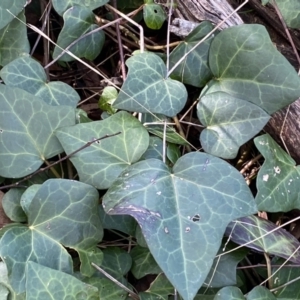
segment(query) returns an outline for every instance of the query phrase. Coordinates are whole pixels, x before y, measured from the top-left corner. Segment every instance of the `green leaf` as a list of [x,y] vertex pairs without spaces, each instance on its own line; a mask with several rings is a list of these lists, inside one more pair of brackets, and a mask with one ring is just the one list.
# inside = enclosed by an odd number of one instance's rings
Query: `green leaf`
[[212,74],[208,65],[208,54],[212,38],[208,38],[198,46],[192,51],[191,50],[199,41],[213,29],[213,25],[209,22],[205,21],[199,25],[187,36],[185,40],[178,45],[170,54],[170,70],[182,57],[186,57],[175,69],[172,73],[171,77],[180,81],[187,84],[197,87],[202,87],[212,78]]
[[[95,24],[95,16],[92,11],[92,10],[85,7],[78,6],[74,6],[66,11],[63,16],[64,20],[64,25],[58,37],[57,42],[58,46],[55,47],[53,54],[54,59],[58,57],[62,52],[61,48],[65,49],[73,42],[81,36],[100,27]],[[98,56],[102,49],[105,40],[105,36],[102,30],[99,30],[85,37],[79,41],[69,49],[73,54],[79,57],[83,57],[89,60],[94,60]],[[61,61],[72,61],[75,59],[68,54],[64,54],[58,59]]]
[[135,246],[130,253],[133,262],[131,270],[132,273],[136,279],[139,279],[149,274],[158,274],[162,272],[160,268],[157,264],[148,248],[141,247],[139,246]]
[[257,286],[251,290],[248,294],[246,298],[248,300],[266,300],[264,299],[271,300],[275,300],[277,299],[269,290],[262,286]]
[[300,194],[299,190],[300,176],[300,167],[296,165],[295,161],[273,140],[269,134],[265,134],[254,139],[255,145],[264,157],[265,159],[264,163],[257,176],[257,186],[258,192],[255,199],[258,206],[259,210],[271,212],[285,212],[290,211],[293,209],[300,209]]
[[0,84],[0,132],[1,136],[0,145],[0,175],[4,177],[11,178],[22,177],[34,172],[43,164],[45,160],[63,152],[63,148],[56,137],[53,133],[57,128],[75,124],[75,109],[65,106],[56,107],[48,105],[39,98],[17,88],[13,88]]
[[[20,200],[19,202],[23,210],[26,214],[27,216],[29,213],[29,208],[32,201],[37,192],[42,185],[43,184],[33,184],[26,189],[21,196]],[[10,192],[12,190],[11,188]]]
[[[237,283],[236,269],[239,262],[246,256],[247,250],[242,248],[226,254],[222,254],[223,251],[225,251],[223,244],[219,252],[222,255],[217,257],[214,260],[214,261],[210,271],[204,283],[204,287],[214,288],[218,288],[226,286],[234,285],[238,284]],[[226,251],[233,248],[233,246],[229,247],[231,248],[226,247]]]
[[44,266],[31,261],[27,262],[26,275],[26,300],[43,299],[63,299],[86,300],[84,299],[93,300],[99,300],[99,293],[97,288],[84,283],[72,276],[64,273]]
[[149,136],[146,130],[138,120],[126,112],[120,112],[102,121],[97,121],[90,123],[78,124],[74,126],[59,129],[56,134],[66,153],[68,154],[78,149],[94,139],[102,137],[108,134],[122,133],[118,135],[93,144],[77,153],[70,158],[77,170],[81,181],[92,185],[99,189],[107,189],[125,168],[140,159],[141,155],[146,151],[149,141]]
[[[285,265],[284,267],[280,267],[280,271],[278,266],[272,266],[272,274],[274,274],[273,278],[273,287],[276,288],[282,286],[282,288],[276,290],[276,296],[278,299],[291,300],[300,299],[299,279],[300,275],[300,269],[298,265],[291,265],[289,262],[288,264],[292,266],[289,267]],[[278,265],[282,266],[283,263],[286,263],[286,261],[282,259],[274,259],[271,264]]]
[[25,222],[27,221],[27,217],[20,203],[21,197],[25,190],[24,188],[12,188],[7,192],[6,192],[2,200],[2,206],[4,211],[8,218],[15,222]]
[[46,74],[42,66],[35,60],[29,57],[23,57],[25,56],[16,59],[7,65],[0,71],[0,75],[6,85],[19,88],[24,90],[43,99],[48,105],[67,105],[75,108],[80,99],[79,95],[73,88],[66,84],[58,81],[47,83],[47,79]]
[[216,36],[211,44],[209,56],[209,64],[212,72],[216,79],[211,82],[209,92],[218,91],[223,91],[235,97],[254,103],[263,109],[269,114],[271,114],[295,101],[300,95],[300,80],[295,70],[281,53],[276,50],[266,30],[263,26],[254,24],[250,25],[245,24],[225,29]]
[[174,293],[174,288],[164,274],[159,274],[156,278],[151,284],[149,289],[145,292],[141,293],[139,293],[141,300],[147,299],[147,300],[151,299],[155,300],[157,299],[166,300],[170,299],[167,296]]
[[39,189],[32,200],[28,212],[28,226],[17,226],[9,229],[0,240],[0,253],[1,257],[6,264],[9,271],[10,282],[15,291],[22,292],[25,290],[25,283],[24,272],[26,261],[34,261],[48,267],[72,274],[72,264],[70,256],[61,244],[70,248],[79,249],[89,249],[97,244],[102,238],[102,229],[100,220],[97,212],[98,202],[98,192],[93,187],[77,181],[60,179],[49,179]]
[[157,113],[172,117],[179,113],[186,103],[187,97],[187,92],[185,86],[179,82],[166,77],[167,70],[163,61],[160,57],[152,53],[146,52],[144,53],[137,53],[126,61],[126,63],[129,69],[128,75],[116,100],[113,105],[115,108],[122,109],[134,112],[148,112]]
[[270,221],[254,216],[246,216],[230,223],[226,230],[226,235],[230,237],[233,242],[242,245],[248,243],[246,246],[260,252],[264,252],[284,258],[296,263],[300,263],[300,252],[295,250],[300,247],[300,244],[296,238],[284,229],[280,228]]
[[[26,6],[27,0],[16,0],[18,1],[10,0],[5,0],[1,2],[0,11],[0,29],[1,29],[7,25],[9,23],[14,20],[14,16],[18,15],[24,8]],[[24,24],[24,28],[26,28]]]
[[300,2],[297,0],[275,0],[282,15],[288,27],[299,29],[300,27]]
[[109,114],[113,114],[116,113],[117,110],[112,107],[113,102],[115,101],[118,95],[118,92],[116,88],[111,86],[108,86],[104,88],[101,96],[100,97],[99,102],[98,104],[100,109],[109,113]]
[[128,214],[133,216],[138,222],[141,227],[149,248],[153,256],[170,281],[185,300],[193,299],[209,272],[216,254],[220,246],[222,237],[226,226],[231,220],[254,213],[256,209],[252,195],[241,174],[224,161],[207,154],[194,152],[183,156],[176,163],[173,168],[173,174],[161,160],[152,159],[139,162],[127,168],[111,186],[103,199],[103,204],[105,211],[111,214]]
[[222,92],[214,92],[202,97],[200,102],[198,103],[197,110],[198,117],[202,124],[207,127],[201,132],[200,139],[204,151],[216,156],[228,159],[232,159],[236,157],[240,146],[249,140],[263,129],[270,117],[265,111],[258,106],[244,100],[233,97],[226,93]]
[[91,263],[95,263],[97,265],[101,265],[103,258],[103,254],[101,250],[96,247],[93,247],[89,249],[77,249],[77,251],[79,255],[81,263],[80,267],[80,271],[83,276],[91,277],[96,271],[96,270],[91,264]]
[[[30,48],[29,43],[27,37],[27,31],[26,26],[21,22],[26,22],[24,12],[22,12],[15,18],[12,16],[12,21],[5,27],[0,30],[0,66],[4,66],[20,56],[24,53],[29,53]],[[3,15],[0,10],[0,22],[4,19],[5,20],[6,16],[2,19]],[[11,15],[5,11],[5,16]],[[7,0],[6,3],[10,3],[11,6],[11,1]],[[17,2],[16,0],[12,2]]]
[[220,290],[214,298],[214,300],[245,300],[245,298],[243,295],[243,294],[239,288],[231,286],[227,287],[225,287]]
[[143,10],[143,14],[144,20],[148,28],[155,30],[159,30],[162,26],[167,17],[165,12],[161,6],[161,5],[153,3],[148,3],[144,5]]
[[52,3],[54,8],[58,14],[62,16],[65,11],[73,6],[80,6],[90,9],[88,10],[93,10],[106,4],[110,0],[84,0],[86,1],[78,0],[63,0],[65,1],[57,0],[52,0]]

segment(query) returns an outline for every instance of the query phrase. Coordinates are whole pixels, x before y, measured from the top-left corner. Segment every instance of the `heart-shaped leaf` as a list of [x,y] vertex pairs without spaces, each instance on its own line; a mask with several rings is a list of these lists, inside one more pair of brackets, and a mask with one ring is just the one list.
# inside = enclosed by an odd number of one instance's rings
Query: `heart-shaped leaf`
[[0,84],[0,132],[1,136],[0,145],[0,175],[9,178],[22,177],[34,172],[43,164],[45,160],[63,152],[63,148],[56,137],[53,133],[57,128],[75,124],[75,111],[72,107],[62,106],[56,107],[48,105],[39,98],[30,94],[23,90],[17,88],[13,88]]
[[274,46],[264,26],[254,24],[250,25],[244,24],[245,25],[236,26],[225,29],[215,37],[211,44],[209,55],[209,63],[212,73],[217,78],[210,83],[210,91],[223,91],[233,96],[253,103],[264,109],[267,113],[271,114],[297,100],[300,96],[300,80],[296,72],[283,55],[278,52]]
[[[10,0],[5,0],[1,2],[0,11],[0,17],[1,15],[0,22],[0,29],[2,29],[4,27],[13,20],[14,20],[14,16],[18,15],[24,8],[26,6],[27,0],[16,0],[18,1]],[[10,13],[6,12],[9,11]]]
[[46,74],[42,66],[35,60],[29,57],[23,57],[25,56],[16,59],[7,65],[0,71],[0,75],[6,85],[19,88],[24,90],[43,99],[48,105],[66,105],[75,107],[80,99],[78,93],[70,86],[62,82],[53,82],[47,83],[47,79]]
[[149,136],[146,130],[138,120],[126,112],[120,112],[102,121],[96,121],[91,123],[77,124],[76,126],[66,127],[58,130],[56,134],[64,148],[66,153],[68,154],[80,148],[93,139],[102,137],[108,134],[122,133],[114,137],[108,138],[98,143],[95,143],[77,153],[70,158],[77,170],[81,181],[92,185],[100,189],[107,189],[112,183],[127,166],[140,159],[141,155],[146,151],[149,143]]
[[[24,12],[22,12],[15,18],[12,16],[12,21],[5,27],[0,30],[0,66],[4,66],[18,57],[24,53],[29,53],[30,48],[27,36],[26,26],[22,22],[26,23]],[[6,15],[10,15],[9,13],[1,14],[0,10],[1,19],[0,17],[0,23],[2,20],[2,16]],[[11,3],[11,1],[6,1],[6,3]],[[18,2],[17,0],[12,2]]]
[[134,112],[148,112],[157,113],[172,117],[179,113],[186,103],[187,97],[187,92],[185,86],[179,82],[166,77],[167,71],[163,60],[158,56],[152,53],[147,52],[145,53],[137,53],[126,61],[126,63],[129,69],[128,75],[116,100],[113,104],[114,108],[122,109]]
[[89,249],[97,244],[102,238],[102,229],[101,224],[97,210],[99,196],[97,190],[91,186],[77,181],[58,179],[52,179],[47,181],[41,186],[32,200],[28,213],[28,227],[19,225],[9,229],[0,240],[0,255],[8,268],[10,281],[13,288],[16,292],[20,293],[25,290],[25,278],[24,276],[26,261],[34,261],[50,268],[69,273],[73,272],[71,257],[61,244],[68,247],[76,249]]
[[300,246],[300,244],[297,239],[287,231],[281,228],[277,228],[275,224],[267,220],[254,216],[246,216],[230,223],[226,230],[226,235],[230,237],[233,242],[242,245],[248,243],[250,243],[245,246],[261,252],[264,252],[284,258],[289,259],[293,262],[300,263],[300,252],[295,250]]
[[265,158],[265,162],[259,171],[257,178],[257,186],[258,192],[255,199],[258,206],[259,210],[271,212],[285,212],[290,211],[293,209],[300,209],[300,193],[299,189],[300,177],[300,166],[296,166],[295,161],[282,149],[279,146],[272,138],[269,134],[265,134],[254,139],[255,144],[258,149]]
[[155,259],[168,278],[185,300],[192,300],[205,279],[212,265],[214,257],[219,249],[225,228],[231,220],[254,213],[256,209],[252,195],[242,176],[232,167],[222,160],[207,154],[194,152],[183,156],[175,164],[172,173],[162,161],[154,159],[147,160],[139,162],[127,168],[112,185],[104,197],[103,202],[104,209],[111,214],[128,214],[133,216],[140,225],[150,250]]
[[65,1],[57,0],[52,0],[52,3],[54,8],[58,14],[62,16],[65,11],[73,6],[81,6],[93,10],[104,5],[104,4],[108,3],[109,0],[84,0],[86,1],[78,0],[63,0]]
[[213,29],[213,25],[209,22],[205,21],[199,25],[187,36],[185,40],[178,45],[172,52],[170,55],[170,70],[182,57],[186,57],[175,69],[172,73],[171,77],[178,80],[190,85],[197,87],[202,87],[212,78],[212,74],[208,66],[208,53],[212,38],[208,38],[192,51],[191,50],[199,41]]
[[[58,37],[57,42],[58,46],[55,47],[53,54],[54,59],[58,57],[63,51],[61,48],[65,49],[73,42],[83,35],[99,27],[95,23],[95,16],[91,10],[87,8],[79,6],[75,6],[70,8],[65,12],[63,16],[64,20],[64,25]],[[68,50],[78,57],[83,57],[89,60],[94,60],[98,56],[102,49],[105,40],[105,36],[102,30],[99,30],[85,37],[80,40]],[[75,59],[67,54],[63,54],[58,60],[65,61],[71,61]]]
[[26,275],[26,299],[55,299],[75,299],[81,300],[79,299],[98,300],[99,298],[99,293],[97,287],[89,286],[76,278],[70,275],[44,266],[31,261],[27,262]]
[[260,132],[268,121],[270,117],[263,109],[249,102],[233,97],[226,93],[222,92],[214,92],[203,96],[198,104],[197,109],[198,118],[205,127],[208,127],[201,132],[200,139],[204,151],[216,156],[228,159],[235,158],[239,149],[239,147],[249,140],[259,132]]

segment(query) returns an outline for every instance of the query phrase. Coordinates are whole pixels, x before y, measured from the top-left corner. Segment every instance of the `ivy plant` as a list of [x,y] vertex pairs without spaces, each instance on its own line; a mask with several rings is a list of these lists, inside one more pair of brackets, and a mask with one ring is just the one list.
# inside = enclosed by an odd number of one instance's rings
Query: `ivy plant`
[[[128,74],[120,89],[112,83],[100,96],[99,107],[106,112],[100,120],[91,118],[77,108],[82,96],[70,85],[61,81],[51,81],[41,62],[29,54],[30,48],[26,33],[25,18],[27,1],[1,2],[0,39],[0,165],[1,189],[5,191],[1,205],[12,222],[1,229],[0,242],[0,295],[4,299],[167,299],[170,295],[186,300],[203,299],[293,299],[294,283],[284,290],[281,286],[290,278],[299,278],[299,270],[290,265],[300,263],[298,252],[300,245],[296,238],[270,221],[256,216],[259,211],[282,213],[300,208],[299,169],[294,160],[267,134],[256,137],[254,143],[265,159],[251,190],[234,163],[241,146],[259,134],[273,113],[290,104],[300,97],[300,79],[291,65],[275,48],[263,25],[243,25],[225,29],[199,43],[214,27],[208,22],[203,22],[172,50],[166,62],[163,55],[148,51],[134,52],[126,61]],[[108,1],[53,1],[52,5],[63,24],[52,50],[52,59],[69,66],[77,60],[91,63],[103,54],[108,37],[95,20],[97,12],[105,13],[104,6]],[[278,280],[269,280],[269,288],[256,285],[246,292],[241,271],[237,272],[237,265],[253,250],[266,256],[275,256],[273,265],[268,261],[267,276],[261,271],[263,279],[275,273]],[[195,138],[204,151],[191,151],[192,143],[183,135],[177,118],[190,105],[191,85],[197,92],[197,104],[194,112],[203,127]],[[144,13],[145,25],[152,29],[160,29],[166,18],[165,8],[153,1],[120,1],[117,6],[121,10],[140,8]],[[150,287],[140,292],[136,291],[129,274],[138,279],[155,274]],[[109,232],[128,241],[121,246],[108,246],[104,241]],[[285,264],[284,260],[291,260],[287,268],[279,269],[277,264]],[[272,293],[272,287],[277,287],[277,293]]]

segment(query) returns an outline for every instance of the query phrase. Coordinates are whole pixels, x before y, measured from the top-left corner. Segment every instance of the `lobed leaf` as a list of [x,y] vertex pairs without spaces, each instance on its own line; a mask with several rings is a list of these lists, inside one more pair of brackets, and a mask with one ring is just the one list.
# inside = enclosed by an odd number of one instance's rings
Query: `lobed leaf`
[[209,273],[214,258],[220,246],[223,234],[228,223],[236,218],[254,213],[256,210],[252,195],[242,176],[226,162],[207,154],[194,152],[183,156],[174,164],[173,174],[161,160],[151,159],[139,162],[127,168],[111,186],[103,199],[104,210],[110,214],[128,214],[134,217],[141,227],[150,250],[153,256],[170,281],[185,300],[192,300]]

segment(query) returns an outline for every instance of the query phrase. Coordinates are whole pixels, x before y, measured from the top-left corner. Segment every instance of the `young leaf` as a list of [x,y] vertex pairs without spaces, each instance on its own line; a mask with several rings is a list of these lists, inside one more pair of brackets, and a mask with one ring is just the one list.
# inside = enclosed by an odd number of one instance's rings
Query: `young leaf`
[[293,254],[293,253],[300,245],[298,241],[295,237],[285,230],[281,228],[277,228],[277,230],[265,236],[262,236],[273,230],[277,227],[275,224],[267,220],[254,216],[248,216],[239,219],[230,223],[226,230],[226,235],[230,237],[232,241],[240,245],[253,241],[252,243],[246,245],[246,247],[254,249],[257,251],[262,252],[268,253],[274,255],[287,259],[289,258],[292,262],[300,263],[300,255],[299,251]]
[[70,86],[60,81],[52,82],[47,82],[46,74],[42,66],[35,60],[29,57],[21,57],[14,60],[3,68],[0,72],[0,75],[6,85],[19,88],[24,90],[43,99],[48,105],[67,105],[75,108],[80,99],[78,93]]
[[264,157],[265,161],[257,176],[257,186],[258,192],[255,199],[258,206],[259,210],[271,212],[286,212],[296,208],[300,209],[300,194],[299,190],[300,176],[300,166],[295,166],[296,164],[294,160],[273,140],[269,134],[265,134],[254,139],[255,145]]
[[214,92],[203,96],[198,104],[197,109],[198,118],[205,127],[208,127],[201,132],[200,139],[204,151],[216,156],[228,159],[235,158],[238,152],[240,146],[249,140],[259,132],[261,131],[268,121],[270,117],[265,111],[258,106],[246,101],[233,97],[226,93],[222,92]]
[[[202,87],[212,78],[212,74],[208,66],[208,53],[212,38],[208,38],[192,51],[190,51],[201,39],[213,29],[213,25],[209,22],[205,21],[199,25],[187,36],[185,40],[178,45],[170,54],[170,70],[182,57],[186,57],[175,69],[172,73],[171,77],[180,81],[187,84],[197,87]],[[188,54],[186,53],[191,52]]]
[[165,77],[167,72],[164,62],[160,57],[152,53],[147,52],[136,54],[127,60],[126,63],[129,69],[128,75],[116,100],[112,105],[116,108],[134,112],[148,112],[157,113],[172,117],[179,113],[186,103],[187,97],[187,92],[185,86],[179,82]]
[[111,186],[103,199],[103,204],[105,211],[111,214],[128,214],[133,216],[138,222],[141,227],[150,250],[153,256],[170,281],[179,292],[185,300],[193,299],[198,290],[205,280],[212,265],[214,257],[219,249],[224,231],[229,222],[241,216],[245,216],[257,212],[253,197],[242,176],[237,171],[224,161],[207,154],[194,152],[183,156],[174,164],[173,174],[161,160],[152,159],[139,162],[127,168]]
[[155,30],[159,30],[162,26],[167,17],[165,12],[161,6],[161,5],[154,3],[153,4],[153,0],[148,0],[146,4],[145,4],[143,8],[143,12],[144,20],[148,28]]
[[[29,43],[27,36],[26,26],[20,21],[26,22],[24,12],[22,12],[15,18],[12,16],[12,21],[5,27],[0,30],[0,66],[4,66],[18,57],[24,53],[29,53],[30,48]],[[11,15],[8,13],[4,13],[6,14],[1,14],[0,23],[4,15]],[[6,1],[6,3],[11,3],[11,1]],[[13,1],[16,3],[21,1]]]
[[106,4],[110,0],[84,0],[86,1],[78,0],[63,0],[65,1],[57,0],[52,0],[52,3],[54,8],[58,14],[62,16],[65,11],[69,8],[73,7],[74,6],[81,6],[85,8],[87,8],[92,11],[93,10]]
[[228,28],[224,30],[215,37],[211,45],[209,55],[209,64],[212,72],[216,79],[211,82],[209,92],[218,91],[223,91],[233,96],[253,103],[265,110],[269,115],[297,100],[300,95],[300,80],[297,73],[282,54],[276,50],[266,30],[263,26],[254,24],[250,25],[246,24]]
[[58,130],[56,134],[66,153],[68,154],[78,149],[94,139],[102,137],[108,134],[120,132],[122,133],[114,137],[108,138],[98,143],[95,143],[72,156],[70,159],[76,168],[78,172],[81,181],[92,185],[99,189],[107,189],[126,167],[139,160],[141,156],[147,149],[149,142],[149,136],[147,131],[138,120],[126,112],[120,112],[102,121],[96,121],[91,123],[77,124],[76,126],[66,127]]
[[26,269],[26,299],[79,299],[99,300],[99,293],[97,288],[86,284],[82,282],[74,277],[70,275],[44,266],[31,261],[28,261]]
[[13,88],[0,84],[0,132],[1,136],[0,145],[0,175],[9,178],[19,178],[32,173],[38,169],[44,162],[44,160],[63,152],[63,149],[57,138],[53,133],[59,127],[75,125],[75,111],[72,107],[62,106],[51,106],[44,103],[41,99],[18,88]]
[[[75,6],[70,8],[65,12],[63,16],[64,20],[64,25],[60,33],[58,38],[57,43],[63,49],[67,47],[78,38],[83,35],[99,27],[94,22],[95,16],[91,10],[85,7]],[[102,49],[105,40],[105,36],[102,30],[97,31],[85,37],[79,41],[69,49],[73,54],[79,57],[83,57],[89,60],[94,60],[98,56]],[[58,59],[61,61],[72,61],[75,59],[68,54],[64,54]],[[53,53],[53,59],[57,58],[62,52],[60,48],[56,46]]]

